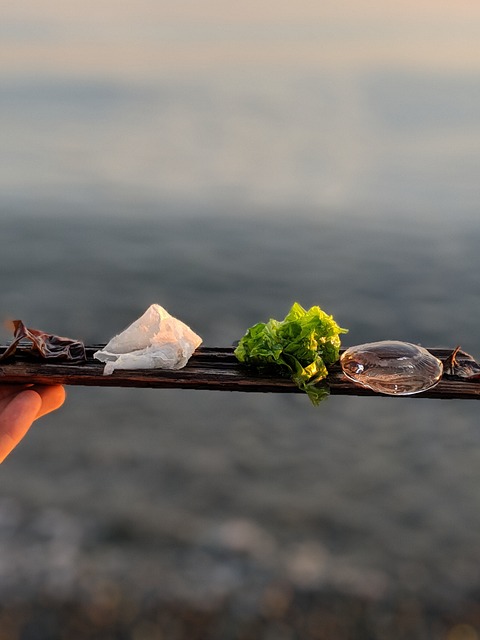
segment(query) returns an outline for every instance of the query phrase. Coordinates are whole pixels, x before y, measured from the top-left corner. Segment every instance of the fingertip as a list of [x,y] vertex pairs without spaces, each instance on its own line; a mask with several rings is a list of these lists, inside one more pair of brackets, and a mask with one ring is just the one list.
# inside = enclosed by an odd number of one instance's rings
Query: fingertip
[[42,402],[41,395],[33,388],[25,388],[11,401],[10,406],[16,407],[20,411],[23,413],[35,416],[35,413],[41,410]]
[[66,395],[65,388],[61,385],[53,385],[45,386],[35,386],[34,391],[41,397],[41,406],[36,417],[38,418],[51,412],[57,409],[63,405],[65,401]]
[[0,461],[1,463],[22,439],[28,431],[42,405],[42,401],[40,395],[33,390],[27,389],[17,394],[9,403],[2,413],[2,419],[0,422]]

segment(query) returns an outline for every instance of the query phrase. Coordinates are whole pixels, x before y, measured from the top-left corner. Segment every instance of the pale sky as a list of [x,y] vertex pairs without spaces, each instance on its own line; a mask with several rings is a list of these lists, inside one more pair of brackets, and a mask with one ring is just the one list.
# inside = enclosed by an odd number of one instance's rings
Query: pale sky
[[48,73],[149,75],[153,74],[224,70],[255,67],[350,68],[387,66],[480,71],[480,3],[469,0],[405,0],[392,2],[376,0],[340,0],[321,2],[317,0],[245,0],[236,3],[217,0],[139,0],[127,2],[116,0],[84,0],[80,3],[61,0],[10,0],[2,9],[0,28],[0,73],[15,74]]

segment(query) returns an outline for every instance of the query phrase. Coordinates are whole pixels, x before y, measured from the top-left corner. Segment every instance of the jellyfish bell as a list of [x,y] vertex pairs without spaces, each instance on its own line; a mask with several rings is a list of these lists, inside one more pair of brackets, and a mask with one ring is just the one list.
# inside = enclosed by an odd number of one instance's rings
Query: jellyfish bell
[[380,393],[391,395],[412,395],[430,389],[438,383],[443,373],[443,365],[441,361],[421,346],[406,342],[389,340],[352,346],[344,351],[340,359],[342,370],[347,377],[356,383]]

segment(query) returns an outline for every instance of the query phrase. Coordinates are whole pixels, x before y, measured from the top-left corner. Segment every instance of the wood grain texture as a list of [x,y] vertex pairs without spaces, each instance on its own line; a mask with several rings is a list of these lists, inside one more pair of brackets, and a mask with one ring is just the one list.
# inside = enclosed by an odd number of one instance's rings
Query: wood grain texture
[[[93,358],[93,353],[105,345],[86,346],[87,360],[83,363],[48,363],[23,354],[17,356],[12,360],[0,361],[0,383],[34,384],[52,384],[115,387],[164,388],[275,393],[302,393],[289,379],[250,369],[238,363],[231,348],[218,348],[200,347],[192,357],[186,367],[178,371],[166,370],[118,370],[108,376],[103,375],[104,365]],[[480,399],[480,380],[468,381],[452,376],[444,375],[441,381],[433,388],[425,392],[411,396],[395,396],[398,397],[453,399]],[[378,396],[382,395],[353,383],[344,376],[339,365],[335,364],[331,369],[328,381],[332,395]],[[428,348],[432,354],[443,360],[449,356],[453,349],[442,349]],[[3,346],[0,350],[1,354],[7,348]],[[462,361],[462,351],[457,358]]]

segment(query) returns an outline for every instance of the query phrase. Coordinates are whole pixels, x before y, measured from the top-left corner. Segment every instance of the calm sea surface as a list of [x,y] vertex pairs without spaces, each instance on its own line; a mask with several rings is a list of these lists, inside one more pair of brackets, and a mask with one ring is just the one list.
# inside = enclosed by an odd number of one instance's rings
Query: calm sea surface
[[[455,598],[479,586],[475,564],[480,552],[480,435],[476,402],[333,397],[315,409],[306,398],[212,392],[70,388],[66,407],[36,427],[1,470],[0,537],[6,551],[0,566],[0,589],[3,595],[43,588],[75,591],[83,580],[119,580],[133,590],[155,589],[184,597],[207,598],[256,585],[274,577],[308,587],[331,586],[377,596],[403,589],[423,598]],[[2,222],[1,282],[2,310],[35,326],[93,342],[104,342],[157,300],[200,332],[206,345],[230,345],[251,323],[283,315],[295,299],[307,305],[319,303],[349,329],[344,345],[385,338],[405,339],[431,346],[460,344],[478,357],[478,229],[469,226],[385,224],[351,220],[239,217],[195,217],[144,219],[7,217]]]
[[[230,346],[253,323],[283,316],[295,299],[305,306],[318,304],[349,329],[344,345],[389,338],[463,349],[479,358],[480,243],[479,204],[480,81],[476,75],[378,71],[359,75],[318,73],[263,75],[129,82],[57,77],[2,77],[0,120],[4,126],[0,151],[0,309],[2,318],[19,317],[30,326],[96,343],[106,341],[157,301],[203,336],[205,346]],[[127,592],[204,602],[235,593],[247,610],[264,585],[276,580],[300,589],[331,589],[380,599],[399,593],[439,605],[461,599],[480,588],[480,433],[477,402],[333,397],[316,409],[303,397],[207,392],[71,388],[63,409],[39,423],[0,470],[0,597],[33,597],[45,591],[63,598],[103,584],[120,584]]]

